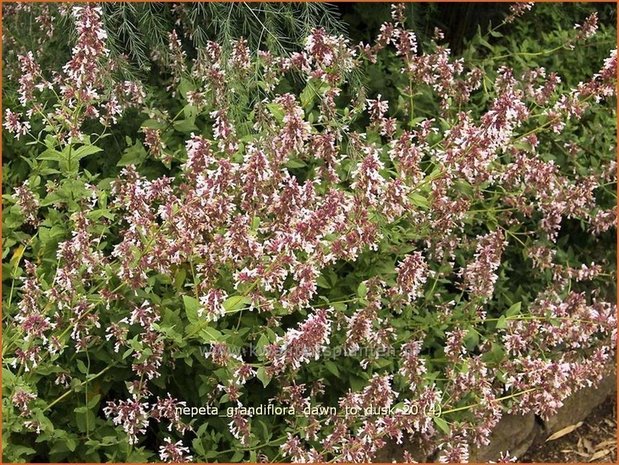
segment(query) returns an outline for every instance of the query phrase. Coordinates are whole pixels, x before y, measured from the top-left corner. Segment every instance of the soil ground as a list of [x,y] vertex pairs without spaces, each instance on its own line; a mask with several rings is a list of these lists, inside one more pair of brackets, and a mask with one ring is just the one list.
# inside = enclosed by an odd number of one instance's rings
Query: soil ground
[[570,433],[555,440],[549,441],[533,447],[522,457],[518,461],[522,463],[585,463],[589,462],[608,463],[617,463],[617,407],[616,398],[613,396],[595,409],[582,425]]

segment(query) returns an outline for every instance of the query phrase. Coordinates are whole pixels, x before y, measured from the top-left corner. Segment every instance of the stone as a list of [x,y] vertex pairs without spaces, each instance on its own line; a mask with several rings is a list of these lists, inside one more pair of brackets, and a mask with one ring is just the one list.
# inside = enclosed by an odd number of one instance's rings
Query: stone
[[[555,415],[544,421],[533,414],[523,415],[516,415],[504,414],[491,435],[489,445],[479,448],[472,448],[469,458],[470,463],[485,463],[497,460],[502,452],[508,452],[510,457],[520,457],[532,446],[545,441],[551,434],[564,428],[584,420],[595,408],[606,400],[608,396],[616,392],[616,373],[613,367],[596,388],[584,388],[576,392],[564,401],[564,404]],[[399,445],[390,440],[377,454],[375,461],[381,463],[392,462],[401,463],[403,459],[403,450],[418,451],[412,454],[414,459],[422,463],[430,463],[434,461],[432,456],[423,455],[410,441],[406,441]]]
[[490,436],[490,443],[486,446],[479,448],[472,448],[469,459],[473,463],[482,463],[497,460],[502,452],[509,453],[510,457],[517,457],[525,453],[535,441],[542,430],[534,414],[522,415],[516,415],[504,414]]
[[393,440],[389,438],[385,440],[386,444],[377,453],[373,460],[373,463],[404,463],[404,451],[408,451],[410,453],[414,460],[420,463],[429,463],[429,457],[421,451],[421,449],[418,444],[414,444],[411,440],[405,437],[402,442],[402,444],[398,444]]
[[558,431],[566,427],[577,423],[584,420],[596,407],[604,402],[612,393],[616,391],[616,374],[614,370],[603,379],[597,387],[584,388],[574,393],[564,401],[564,404],[555,415],[544,421],[544,431],[541,439],[544,440],[549,436]]

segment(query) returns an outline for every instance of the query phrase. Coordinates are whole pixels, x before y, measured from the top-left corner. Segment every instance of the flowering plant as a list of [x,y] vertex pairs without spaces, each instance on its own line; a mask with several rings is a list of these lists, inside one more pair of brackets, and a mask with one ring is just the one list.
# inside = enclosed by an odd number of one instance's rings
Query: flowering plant
[[[249,49],[244,40],[235,41],[228,56],[212,41],[189,62],[176,31],[170,34],[168,95],[120,78],[107,50],[100,9],[90,5],[73,7],[78,39],[68,62],[59,73],[42,70],[32,53],[19,57],[18,105],[6,110],[3,127],[17,138],[28,138],[30,176],[4,198],[4,253],[10,285],[3,302],[3,423],[7,460],[155,461],[372,461],[387,442],[405,443],[404,461],[424,455],[445,462],[466,462],[471,447],[484,445],[504,412],[552,416],[570,393],[599,381],[614,356],[616,333],[615,305],[603,294],[615,275],[607,251],[596,246],[615,232],[614,114],[616,49],[599,66],[599,71],[574,87],[564,86],[559,75],[540,67],[520,70],[504,65],[491,72],[451,56],[439,33],[422,51],[399,4],[373,44],[352,45],[347,39],[313,29],[303,50],[286,57]],[[398,63],[397,101],[389,101],[351,85],[351,75],[386,59]],[[593,162],[578,138],[594,137],[591,120],[613,134]],[[595,13],[580,25],[563,48],[574,47],[596,33]],[[96,158],[117,160],[118,172],[101,174],[86,168]],[[141,118],[139,130],[121,134],[117,125],[126,114]],[[574,251],[573,229],[587,235],[587,247]],[[505,22],[512,22],[529,8],[519,3]],[[123,154],[108,140],[125,136]],[[268,404],[267,415],[251,413]]]

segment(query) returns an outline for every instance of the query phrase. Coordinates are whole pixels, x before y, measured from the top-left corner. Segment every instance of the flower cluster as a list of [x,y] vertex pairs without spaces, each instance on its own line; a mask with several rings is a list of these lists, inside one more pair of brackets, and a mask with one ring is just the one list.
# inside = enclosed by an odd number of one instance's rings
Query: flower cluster
[[[26,114],[29,118],[36,114],[44,118],[45,122],[54,124],[57,128],[55,135],[59,141],[71,138],[79,140],[84,137],[81,131],[84,122],[90,119],[97,119],[106,126],[116,123],[126,108],[141,106],[144,102],[145,94],[141,84],[132,81],[114,82],[112,75],[115,66],[105,45],[107,34],[103,27],[100,8],[89,5],[72,9],[77,35],[77,42],[72,51],[72,57],[65,65],[61,73],[46,78],[31,51],[18,57],[21,72],[19,80],[19,100],[22,106],[28,109]],[[5,116],[4,126],[11,132],[20,135],[26,134],[31,127],[28,121],[22,122],[19,114],[7,109]],[[45,108],[40,101],[47,101],[48,92],[60,99],[54,108]]]
[[477,238],[478,240],[474,261],[468,264],[463,271],[463,276],[464,284],[468,292],[475,297],[488,298],[493,295],[494,287],[498,277],[496,271],[499,267],[501,263],[501,254],[506,244],[504,238],[502,231],[500,230]]
[[324,349],[329,343],[329,338],[331,331],[329,316],[333,309],[320,309],[300,325],[299,329],[291,329],[282,337],[275,341],[275,343],[267,349],[268,353],[267,357],[271,362],[270,370],[276,373],[282,371],[288,367],[294,369],[298,369],[300,365],[313,359],[317,360]]

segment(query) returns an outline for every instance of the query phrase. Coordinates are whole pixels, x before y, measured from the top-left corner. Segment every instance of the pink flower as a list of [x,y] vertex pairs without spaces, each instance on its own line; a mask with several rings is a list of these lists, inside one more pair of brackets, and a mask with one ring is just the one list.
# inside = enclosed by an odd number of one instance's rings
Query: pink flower
[[426,282],[428,274],[428,266],[421,252],[416,251],[406,257],[397,267],[397,276],[396,280],[397,286],[396,291],[404,295],[406,300],[410,302],[422,296],[423,294],[423,286]]
[[198,316],[206,315],[206,321],[215,321],[226,315],[226,310],[223,305],[223,303],[226,299],[228,295],[225,291],[218,289],[209,289],[205,295],[200,296],[199,300],[201,305],[198,311]]
[[381,100],[381,96],[379,93],[375,99],[368,99],[366,102],[366,107],[370,115],[370,120],[373,125],[379,126],[384,119],[384,117],[389,107],[387,101]]
[[[72,13],[75,18],[78,40],[72,52],[72,58],[63,68],[70,81],[69,86],[65,89],[65,93],[69,93],[83,101],[89,91],[102,85],[102,74],[99,59],[107,56],[109,51],[105,46],[107,34],[103,27],[101,18],[102,12],[101,8],[89,5],[82,7],[73,7]],[[87,96],[86,101],[91,99]]]
[[420,357],[420,354],[422,346],[422,341],[410,341],[403,345],[401,349],[401,366],[399,372],[401,374],[406,378],[410,385],[410,390],[415,392],[415,390],[423,380],[423,376],[427,371],[425,360]]
[[19,409],[21,416],[29,416],[31,412],[30,405],[37,397],[36,395],[25,390],[19,387],[14,393],[11,399],[13,405]]
[[525,14],[526,12],[531,10],[534,5],[534,2],[519,2],[517,3],[513,3],[510,7],[510,14],[505,20],[506,23],[511,23],[517,18]]
[[379,153],[377,148],[373,146],[367,146],[363,148],[366,155],[353,172],[352,176],[354,180],[350,187],[360,195],[362,199],[370,205],[376,205],[385,188],[386,181],[379,172],[385,167],[379,157]]
[[468,462],[469,454],[469,446],[464,438],[458,437],[450,437],[449,440],[441,445],[441,451],[438,458],[438,463],[464,463]]
[[165,462],[172,463],[183,463],[190,462],[194,459],[189,453],[190,451],[188,447],[183,446],[182,440],[175,443],[173,443],[171,438],[166,437],[164,440],[164,444],[159,448],[159,453],[160,459]]
[[250,432],[250,424],[247,418],[237,413],[232,417],[232,421],[229,423],[229,427],[230,431],[235,438],[239,440],[242,446],[247,446],[249,442]]
[[183,401],[179,401],[172,397],[168,392],[168,397],[164,398],[157,397],[156,403],[152,406],[151,417],[160,422],[163,420],[169,421],[168,431],[171,431],[173,427],[181,434],[187,430],[191,430],[191,427],[181,421],[179,410],[187,404]]
[[[27,54],[18,56],[20,67],[21,75],[19,79],[19,88],[18,90],[20,103],[24,106],[26,106],[33,101],[35,89],[41,89],[50,85],[42,79],[40,66],[35,62],[34,57],[32,52],[28,52]],[[38,83],[37,81],[41,80],[44,82]]]
[[595,34],[598,28],[598,17],[597,12],[594,12],[586,18],[582,25],[578,24],[575,25],[575,29],[579,30],[578,34],[575,39],[576,41],[589,39]]
[[29,182],[27,179],[23,184],[15,189],[16,204],[18,205],[27,222],[35,226],[39,225],[39,221],[37,217],[39,206],[39,201],[29,186]]
[[502,231],[500,229],[486,235],[477,237],[478,242],[474,261],[468,264],[462,273],[466,289],[474,296],[486,299],[491,297],[494,291],[494,286],[498,278],[496,271],[501,263],[501,256],[506,244]]
[[112,417],[113,424],[120,425],[127,434],[128,438],[130,444],[136,444],[138,440],[138,434],[145,434],[149,419],[148,403],[141,402],[137,399],[130,399],[125,401],[108,401],[106,406],[103,410],[108,417]]
[[246,71],[250,69],[251,63],[251,59],[249,50],[245,39],[242,38],[233,42],[232,47],[231,63],[233,67],[240,71]]
[[22,122],[20,119],[20,115],[13,112],[8,107],[5,111],[5,115],[3,125],[11,134],[15,134],[17,140],[20,136],[25,135],[29,132],[31,127],[29,121]]
[[284,336],[278,337],[274,344],[267,348],[267,357],[272,363],[271,369],[275,372],[280,372],[289,367],[295,370],[312,359],[317,360],[322,352],[328,345],[331,332],[331,324],[329,317],[334,310],[330,308],[328,309],[319,309],[298,326],[298,329],[289,329]]

